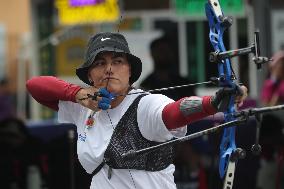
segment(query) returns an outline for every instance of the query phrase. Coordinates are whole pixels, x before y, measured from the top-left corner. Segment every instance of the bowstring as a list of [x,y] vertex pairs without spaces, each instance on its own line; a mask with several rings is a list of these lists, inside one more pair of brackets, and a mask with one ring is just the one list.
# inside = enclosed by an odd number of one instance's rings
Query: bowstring
[[[182,85],[169,87],[156,89],[153,89],[145,91],[136,92],[124,94],[119,94],[115,95],[116,97],[119,96],[127,96],[131,95],[140,94],[151,93],[164,91],[169,90],[179,89],[180,88],[191,87],[199,85],[210,84],[214,84],[214,81],[207,81],[203,82],[193,83]],[[95,95],[88,94],[88,97],[82,98],[78,100],[85,100],[89,98],[91,98]]]
[[[131,179],[135,189],[136,189],[136,185],[134,181],[134,179],[132,175],[131,170],[129,168],[128,164],[125,165],[127,165],[127,169],[129,173]],[[112,120],[109,113],[108,109],[107,108],[106,112],[109,119],[111,125],[113,129],[114,132],[115,128]],[[106,88],[108,91],[108,85],[109,85],[111,70],[112,66],[112,62],[111,65],[109,72],[109,76],[107,81]],[[115,145],[113,145],[110,143],[116,150],[117,151],[119,152]],[[122,157],[122,154],[119,155]]]
[[[121,15],[124,13],[121,13],[120,19],[119,21],[117,33],[118,32],[119,34],[120,30],[120,26],[122,23],[123,16]],[[106,111],[107,115],[110,121],[111,125],[114,131],[114,126],[109,113],[107,109]],[[128,171],[132,180],[134,187],[136,189],[136,185],[132,176],[130,169],[128,167]],[[106,86],[106,90],[107,88],[109,83],[109,79],[108,77],[107,85]],[[110,76],[111,68],[110,66],[109,76]],[[116,148],[113,144],[112,146],[115,148]],[[88,96],[87,98],[89,98]]]

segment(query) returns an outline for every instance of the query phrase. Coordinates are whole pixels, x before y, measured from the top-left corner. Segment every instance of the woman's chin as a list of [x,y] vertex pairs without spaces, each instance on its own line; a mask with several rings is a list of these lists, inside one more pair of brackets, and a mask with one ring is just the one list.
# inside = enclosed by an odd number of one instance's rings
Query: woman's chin
[[109,85],[108,84],[107,89],[110,93],[118,94],[116,95],[120,94],[124,94],[127,93],[128,88],[120,87],[122,86],[113,85]]

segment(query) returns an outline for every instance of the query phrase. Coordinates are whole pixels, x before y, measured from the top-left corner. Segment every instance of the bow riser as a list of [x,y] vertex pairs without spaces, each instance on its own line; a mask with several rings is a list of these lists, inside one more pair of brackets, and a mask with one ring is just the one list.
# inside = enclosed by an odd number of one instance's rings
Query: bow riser
[[[221,18],[225,18],[223,16],[223,14],[218,16],[215,13],[210,4],[206,4],[206,15],[208,19],[210,29],[209,38],[212,45],[216,53],[217,52],[225,52],[226,50],[225,45],[224,47],[223,36],[224,32],[227,28],[230,25],[226,25],[226,27],[223,26],[222,22]],[[233,76],[231,68],[231,63],[229,59],[228,58],[226,59],[220,60],[218,64],[218,71],[220,79],[220,86],[227,86],[231,87],[233,85],[231,80],[234,80],[235,77]]]
[[[210,29],[209,38],[212,45],[216,53],[217,52],[222,52],[226,51],[223,41],[223,36],[224,32],[231,24],[230,20],[224,17],[219,4],[218,0],[211,1],[209,0],[205,7]],[[228,128],[224,129],[224,133],[221,141],[220,148],[220,154],[219,173],[222,179],[226,172],[228,165],[229,159],[236,148],[235,141],[235,127],[231,127],[233,128]],[[233,73],[230,60],[228,58],[218,61],[218,69],[220,80],[220,87],[227,87],[236,88],[234,81],[235,77]],[[235,98],[231,97],[228,108],[224,113],[225,122],[232,121],[236,119],[232,116],[235,112],[234,103],[234,99]]]

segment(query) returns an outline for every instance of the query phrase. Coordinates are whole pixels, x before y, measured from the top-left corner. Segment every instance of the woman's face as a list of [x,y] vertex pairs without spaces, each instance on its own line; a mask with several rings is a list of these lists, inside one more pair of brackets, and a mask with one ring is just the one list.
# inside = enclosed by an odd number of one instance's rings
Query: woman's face
[[101,88],[106,87],[108,91],[114,93],[119,94],[123,94],[127,92],[129,88],[129,79],[131,75],[131,70],[126,55],[123,53],[107,52],[103,52],[98,54],[95,60],[89,70],[89,77],[90,81],[92,81],[94,86],[98,88]]

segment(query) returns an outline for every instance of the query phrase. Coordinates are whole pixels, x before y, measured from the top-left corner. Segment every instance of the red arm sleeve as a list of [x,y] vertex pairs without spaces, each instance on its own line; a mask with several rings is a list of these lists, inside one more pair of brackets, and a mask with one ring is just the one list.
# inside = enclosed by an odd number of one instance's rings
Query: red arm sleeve
[[180,104],[183,99],[181,99],[175,102],[169,104],[164,107],[162,114],[162,118],[166,126],[169,130],[174,129],[181,127],[185,125],[201,119],[208,116],[216,113],[216,109],[212,106],[210,102],[211,96],[204,96],[202,99],[202,111],[191,114],[188,116],[184,116],[180,110]]
[[26,82],[26,85],[27,89],[34,99],[43,105],[44,105],[54,110],[58,111],[58,106],[59,100],[76,102],[75,100],[75,96],[77,93],[81,88],[82,87],[72,84],[68,83],[55,77],[51,76],[40,76],[38,77],[34,77]]

